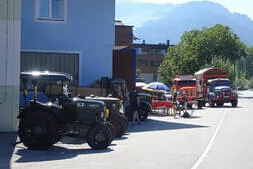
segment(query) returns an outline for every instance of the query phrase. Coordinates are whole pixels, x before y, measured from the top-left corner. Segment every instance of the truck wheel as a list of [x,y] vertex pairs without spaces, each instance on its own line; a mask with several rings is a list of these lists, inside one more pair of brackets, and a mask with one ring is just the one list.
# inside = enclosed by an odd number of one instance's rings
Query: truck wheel
[[221,107],[225,104],[223,103],[217,103],[218,108],[219,107]]
[[238,101],[236,99],[235,101],[231,101],[232,107],[237,107]]
[[197,104],[198,109],[201,109],[202,108],[202,104],[199,100]]
[[210,101],[208,102],[210,107],[214,107],[215,105],[215,104],[212,100],[208,100]]
[[90,147],[94,149],[104,149],[106,148],[110,145],[110,141],[112,137],[112,134],[104,124],[98,124],[93,126],[88,130],[87,137],[87,142]]
[[141,121],[143,121],[147,119],[148,117],[149,112],[148,111],[146,107],[145,106],[141,106],[138,112],[139,113],[139,117]]
[[127,129],[125,124],[125,120],[120,116],[111,116],[107,121],[113,125],[115,127],[116,131],[116,137],[120,137],[125,134],[125,133]]
[[50,148],[51,146],[59,140],[59,126],[57,120],[47,112],[43,110],[37,110],[37,111],[27,114],[26,118],[20,120],[18,133],[20,140],[24,145],[30,149],[42,150]]
[[109,142],[109,146],[110,145],[112,141],[116,136],[116,130],[114,126],[110,123],[109,122],[105,122],[105,126],[109,129],[112,134],[111,133],[112,136]]

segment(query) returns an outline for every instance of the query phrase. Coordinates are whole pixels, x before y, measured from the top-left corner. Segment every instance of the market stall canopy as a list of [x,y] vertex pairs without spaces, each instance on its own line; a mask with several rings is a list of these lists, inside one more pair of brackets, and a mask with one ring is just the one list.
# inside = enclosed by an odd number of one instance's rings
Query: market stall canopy
[[136,82],[136,88],[140,88],[140,89],[147,85],[147,83],[141,82]]
[[170,91],[170,88],[163,83],[161,82],[152,82],[148,84],[143,87],[144,90],[155,91]]

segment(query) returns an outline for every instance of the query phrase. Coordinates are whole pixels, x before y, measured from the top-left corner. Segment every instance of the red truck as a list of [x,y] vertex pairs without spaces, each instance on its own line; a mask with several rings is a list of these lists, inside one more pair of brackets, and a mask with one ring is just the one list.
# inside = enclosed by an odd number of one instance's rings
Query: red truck
[[194,74],[194,77],[197,81],[198,91],[199,95],[203,97],[204,101],[204,104],[209,102],[209,106],[214,107],[215,105],[219,107],[223,106],[225,102],[226,103],[231,103],[232,107],[236,107],[238,103],[238,97],[236,91],[232,89],[232,85],[231,81],[227,78],[227,75],[225,71],[221,69],[215,68],[207,68],[200,70]]
[[178,92],[179,94],[178,101],[182,100],[184,96],[180,96],[180,92],[178,91],[183,91],[184,95],[186,95],[188,102],[188,106],[191,107],[193,106],[191,105],[196,103],[199,109],[202,108],[203,104],[203,98],[199,96],[198,92],[197,83],[196,79],[193,78],[193,75],[177,75],[173,80],[173,84],[171,88],[172,93]]

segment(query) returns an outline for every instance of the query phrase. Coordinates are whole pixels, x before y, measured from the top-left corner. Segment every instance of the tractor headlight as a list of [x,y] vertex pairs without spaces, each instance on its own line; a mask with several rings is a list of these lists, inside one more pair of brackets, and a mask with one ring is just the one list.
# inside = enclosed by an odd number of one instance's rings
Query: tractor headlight
[[105,117],[108,118],[109,116],[109,109],[106,109],[105,113]]
[[105,112],[101,111],[102,112],[97,112],[97,119],[99,120],[100,119],[104,119],[105,115]]
[[102,120],[104,117],[104,112],[100,112],[100,116]]

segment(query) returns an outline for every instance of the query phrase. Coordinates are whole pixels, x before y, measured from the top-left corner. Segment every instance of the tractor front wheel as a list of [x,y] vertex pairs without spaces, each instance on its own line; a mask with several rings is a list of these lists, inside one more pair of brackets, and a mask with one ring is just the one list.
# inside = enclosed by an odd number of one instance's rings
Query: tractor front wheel
[[87,142],[91,148],[96,149],[103,149],[107,148],[110,144],[111,138],[112,138],[112,134],[110,130],[109,131],[105,124],[98,124],[93,126],[88,130],[87,137]]

